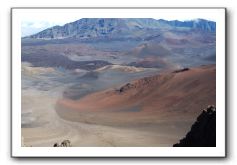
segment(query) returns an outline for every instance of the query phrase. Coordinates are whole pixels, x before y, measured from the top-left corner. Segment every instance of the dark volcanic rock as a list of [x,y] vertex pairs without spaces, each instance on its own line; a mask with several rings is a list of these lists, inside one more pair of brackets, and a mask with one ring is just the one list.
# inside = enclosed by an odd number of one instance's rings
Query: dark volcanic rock
[[21,60],[21,61],[25,62],[29,62],[35,67],[60,67],[71,70],[76,69],[81,69],[91,71],[107,65],[110,65],[111,63],[102,60],[84,61],[73,61],[66,57],[61,55],[41,53],[39,52],[37,52],[33,54],[23,54]]
[[172,73],[177,73],[187,71],[191,69],[187,68],[184,68],[182,69],[176,70]]
[[197,121],[192,125],[191,129],[187,134],[185,138],[181,139],[179,143],[172,145],[175,147],[215,147],[216,145],[216,108],[213,106],[208,106],[206,110],[202,110],[204,111],[197,117]]
[[129,89],[134,87],[134,85],[130,83],[127,83],[127,84],[123,86],[119,89],[117,91],[121,93],[128,90]]

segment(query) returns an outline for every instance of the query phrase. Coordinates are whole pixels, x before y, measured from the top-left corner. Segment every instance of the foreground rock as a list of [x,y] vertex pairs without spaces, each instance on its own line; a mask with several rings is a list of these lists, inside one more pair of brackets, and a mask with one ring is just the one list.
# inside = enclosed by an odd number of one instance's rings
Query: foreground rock
[[172,145],[175,147],[215,147],[216,145],[216,109],[215,107],[211,105],[212,106],[208,106],[207,109],[203,110],[203,112],[197,117],[197,121],[192,125],[191,129],[187,134],[185,138],[181,139],[179,143]]
[[60,143],[62,144],[56,143],[52,146],[54,147],[71,147],[71,143],[70,140],[65,140]]

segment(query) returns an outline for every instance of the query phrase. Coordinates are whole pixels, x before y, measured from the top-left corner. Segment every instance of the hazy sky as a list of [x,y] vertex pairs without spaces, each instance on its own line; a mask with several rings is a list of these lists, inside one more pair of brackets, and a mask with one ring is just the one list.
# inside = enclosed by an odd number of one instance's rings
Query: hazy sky
[[39,19],[30,17],[28,18],[24,18],[21,23],[21,27],[22,37],[36,33],[41,31],[45,29],[56,25],[60,25],[60,26],[70,22],[71,22],[75,21],[81,18],[74,16],[68,16],[70,17],[65,17],[61,18],[57,17],[53,17],[37,18]]

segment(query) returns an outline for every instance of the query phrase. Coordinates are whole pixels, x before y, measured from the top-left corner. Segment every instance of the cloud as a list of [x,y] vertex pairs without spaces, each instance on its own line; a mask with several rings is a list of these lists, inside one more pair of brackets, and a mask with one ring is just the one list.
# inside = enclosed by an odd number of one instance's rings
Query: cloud
[[28,21],[22,21],[21,26],[21,33],[22,37],[23,37],[34,34],[43,30],[49,27],[54,26],[48,22],[44,21],[38,21],[40,22],[34,21],[36,22]]
[[79,19],[81,19],[74,15],[69,15],[62,17],[58,16],[60,15],[55,15],[55,13],[51,15],[50,14],[48,15],[41,14],[41,16],[40,18],[38,14],[32,14],[24,15],[21,22],[21,36],[23,37],[31,35],[41,31],[50,27],[58,25],[61,26],[67,23],[75,21]]
[[22,22],[21,27],[24,28],[43,28],[52,26],[53,24],[49,22],[43,21],[36,22],[38,21],[34,22]]
[[38,20],[31,21],[25,20],[27,21],[22,21],[21,26],[21,33],[22,37],[28,36],[36,33],[46,29],[53,26],[58,25],[63,25],[64,23],[55,22],[51,21],[50,22],[48,21],[36,21]]

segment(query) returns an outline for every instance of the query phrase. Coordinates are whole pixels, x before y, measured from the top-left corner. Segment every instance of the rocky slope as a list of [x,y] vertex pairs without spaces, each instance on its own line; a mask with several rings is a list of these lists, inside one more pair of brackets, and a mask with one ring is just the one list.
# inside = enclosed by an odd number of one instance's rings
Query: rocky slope
[[179,143],[172,145],[175,147],[215,147],[216,145],[216,108],[213,106],[208,106],[207,109],[203,110],[201,114],[197,117],[197,121],[192,125],[191,129],[183,139],[181,139]]

